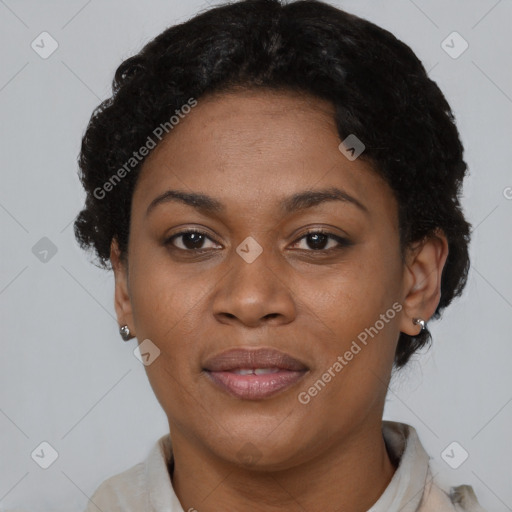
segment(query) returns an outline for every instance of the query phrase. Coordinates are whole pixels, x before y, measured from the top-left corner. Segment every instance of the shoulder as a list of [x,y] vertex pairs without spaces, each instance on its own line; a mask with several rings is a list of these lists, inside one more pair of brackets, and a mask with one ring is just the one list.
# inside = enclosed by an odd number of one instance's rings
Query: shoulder
[[486,512],[480,505],[478,501],[472,486],[468,485],[461,485],[456,487],[452,487],[449,494],[452,501],[455,505],[457,510],[472,512]]
[[112,512],[134,512],[154,510],[162,510],[162,507],[172,505],[171,510],[180,510],[178,502],[173,490],[168,468],[168,464],[172,456],[172,447],[169,433],[159,439],[153,446],[145,460],[107,479],[98,487],[89,501],[85,512],[97,512],[101,510]]
[[[486,512],[479,503],[473,489],[470,485],[461,485],[448,488],[435,480],[432,474],[429,456],[425,450],[414,427],[404,423],[389,421],[384,420],[383,425],[383,433],[390,456],[400,462],[394,477],[394,487],[392,479],[389,493],[394,492],[400,494],[400,502],[393,501],[392,505],[402,506],[406,510],[414,510],[420,512]],[[423,493],[419,496],[418,489],[422,489]],[[387,505],[384,494],[383,502]]]
[[146,478],[145,463],[141,462],[118,474],[111,476],[100,484],[89,501],[87,507],[84,512],[96,512],[99,510],[107,510],[110,512],[124,512],[134,510],[145,510],[147,501],[146,492]]
[[426,486],[420,508],[417,511],[422,512],[487,512],[481,506],[478,501],[472,486],[468,485],[462,485],[451,487],[446,490],[431,479]]

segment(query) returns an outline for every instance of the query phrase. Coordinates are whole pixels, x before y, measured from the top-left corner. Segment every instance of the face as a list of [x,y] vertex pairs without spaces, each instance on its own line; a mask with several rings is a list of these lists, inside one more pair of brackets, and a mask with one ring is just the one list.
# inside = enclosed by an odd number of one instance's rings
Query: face
[[[132,199],[128,267],[116,263],[116,308],[120,322],[127,323],[140,342],[149,338],[161,353],[146,369],[152,387],[167,416],[173,434],[226,461],[237,462],[254,451],[261,467],[286,468],[329,451],[334,440],[345,439],[379,425],[399,333],[417,334],[420,328],[410,321],[419,304],[435,310],[436,274],[427,280],[428,263],[443,263],[443,253],[433,248],[422,262],[404,266],[400,256],[397,205],[390,187],[360,158],[350,161],[340,150],[332,105],[314,98],[288,93],[253,91],[210,96],[199,99],[198,104],[149,155],[144,164]],[[427,282],[432,301],[418,295],[419,282]]]

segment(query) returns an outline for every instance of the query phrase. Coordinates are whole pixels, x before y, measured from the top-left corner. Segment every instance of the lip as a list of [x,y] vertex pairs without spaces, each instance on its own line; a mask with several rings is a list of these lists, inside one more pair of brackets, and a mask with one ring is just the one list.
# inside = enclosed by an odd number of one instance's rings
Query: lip
[[[267,398],[276,394],[292,386],[301,379],[309,369],[305,364],[289,355],[276,349],[262,348],[254,350],[237,348],[226,351],[207,360],[203,368],[212,383],[222,390],[239,399],[256,400]],[[263,373],[247,373],[258,369],[263,370]]]

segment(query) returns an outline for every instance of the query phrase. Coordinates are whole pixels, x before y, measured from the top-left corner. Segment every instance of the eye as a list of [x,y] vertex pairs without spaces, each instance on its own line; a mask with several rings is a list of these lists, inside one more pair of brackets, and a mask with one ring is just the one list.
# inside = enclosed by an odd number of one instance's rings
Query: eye
[[303,241],[312,248],[312,251],[307,248],[298,248],[301,250],[305,250],[309,252],[315,252],[324,253],[350,246],[352,243],[347,239],[323,230],[313,230],[308,232],[297,240],[294,245]]
[[[306,245],[309,245],[310,249],[302,247],[298,250],[304,250],[308,252],[324,253],[350,246],[353,244],[347,239],[323,230],[313,230],[308,232],[301,237],[293,244],[294,246],[304,241]],[[216,248],[216,244],[205,232],[191,229],[174,234],[163,243],[166,245],[170,245],[174,248],[183,251],[191,252],[195,251],[200,252]],[[213,243],[213,246],[204,246],[208,240]]]
[[[204,246],[206,240],[214,241],[205,233],[198,230],[187,230],[175,234],[165,241],[165,245],[171,245],[175,248],[186,251],[200,251],[212,248]],[[174,242],[180,240],[180,242]]]

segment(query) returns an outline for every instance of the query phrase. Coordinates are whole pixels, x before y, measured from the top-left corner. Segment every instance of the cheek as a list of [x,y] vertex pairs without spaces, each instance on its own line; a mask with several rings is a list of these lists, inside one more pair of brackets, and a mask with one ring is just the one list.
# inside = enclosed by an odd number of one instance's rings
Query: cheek
[[130,274],[130,292],[134,319],[137,335],[142,335],[151,339],[152,337],[164,344],[173,337],[173,332],[183,329],[201,297],[201,289],[196,279],[179,272],[170,263],[164,251],[160,248],[142,244],[132,256]]
[[186,279],[181,278],[153,264],[149,269],[137,275],[144,276],[139,280],[134,272],[131,292],[134,324],[139,342],[149,338],[158,348],[160,354],[151,364],[145,367],[148,379],[155,395],[162,407],[168,414],[172,411],[175,422],[184,415],[184,411],[196,411],[197,403],[192,397],[199,371],[193,364],[197,359],[197,345],[192,341],[200,335],[194,330],[198,329],[197,308],[201,295],[201,289],[193,285]]
[[318,281],[308,282],[309,290],[303,292],[303,296],[317,312],[329,319],[329,324],[341,329],[342,325],[363,328],[373,324],[400,296],[401,273],[398,252],[382,249],[377,243],[368,244],[349,260],[341,265],[326,278],[322,280],[322,285],[318,287]]
[[392,365],[399,332],[398,324],[400,305],[398,301],[400,296],[401,270],[399,252],[375,243],[366,247],[352,260],[331,275],[329,279],[322,280],[322,286],[315,286],[310,282],[310,290],[303,289],[303,297],[308,297],[308,305],[314,312],[317,319],[328,328],[326,338],[321,337],[317,340],[322,349],[322,367],[317,368],[319,375],[328,370],[337,360],[338,356],[344,357],[343,378],[334,379],[339,383],[331,388],[340,388],[340,393],[351,392],[353,387],[358,387],[364,399],[363,386],[366,393],[371,392],[374,386],[380,387],[379,378],[385,380]]
[[201,305],[201,298],[205,291],[197,280],[178,275],[166,266],[153,263],[139,273],[135,267],[131,281],[131,291],[133,315],[135,331],[140,342],[144,339],[149,339],[160,349],[160,355],[155,363],[145,368],[154,386],[156,380],[161,381],[163,386],[173,386],[175,379],[179,385],[187,385],[197,372],[192,363],[197,360],[197,344],[191,341],[200,338],[198,318],[202,316],[197,310]]

